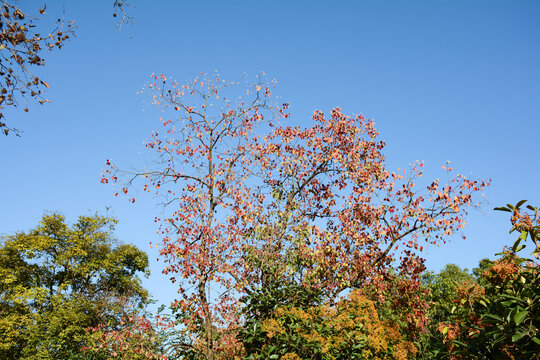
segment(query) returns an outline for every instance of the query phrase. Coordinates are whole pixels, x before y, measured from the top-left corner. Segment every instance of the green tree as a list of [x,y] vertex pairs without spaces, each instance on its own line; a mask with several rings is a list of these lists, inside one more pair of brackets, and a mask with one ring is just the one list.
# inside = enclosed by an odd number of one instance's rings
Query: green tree
[[[540,359],[540,275],[538,257],[540,246],[540,213],[537,207],[528,206],[524,209],[520,207],[526,202],[521,200],[516,206],[510,205],[495,210],[511,212],[512,233],[517,231],[520,235],[511,248],[506,248],[498,254],[499,258],[493,261],[481,260],[480,267],[474,272],[480,276],[479,283],[484,285],[481,293],[475,293],[466,288],[458,292],[459,303],[451,311],[458,315],[439,324],[439,329],[444,336],[450,358],[459,359]],[[521,253],[525,247],[528,239],[535,245],[532,252],[533,258],[525,258]]]
[[148,302],[148,292],[142,287],[138,273],[148,274],[148,259],[146,254],[132,245],[117,243],[111,235],[117,220],[100,216],[81,216],[75,224],[69,226],[62,215],[52,213],[44,216],[36,228],[28,232],[21,232],[1,238],[0,247],[0,341],[0,359],[58,359],[81,358],[80,350],[90,336],[86,329],[104,323],[119,323],[129,305],[133,308],[142,307]]
[[470,289],[474,294],[483,290],[478,284],[477,278],[469,273],[467,269],[462,269],[458,266],[454,264],[448,264],[438,273],[429,271],[422,275],[422,284],[428,290],[427,297],[429,308],[427,313],[429,321],[424,332],[416,343],[419,350],[419,358],[424,359],[434,359],[446,356],[446,347],[443,340],[443,335],[439,329],[440,322],[447,322],[455,320],[459,316],[467,317],[471,315],[471,309],[466,307],[460,307],[458,312],[456,304],[461,302],[464,289]]

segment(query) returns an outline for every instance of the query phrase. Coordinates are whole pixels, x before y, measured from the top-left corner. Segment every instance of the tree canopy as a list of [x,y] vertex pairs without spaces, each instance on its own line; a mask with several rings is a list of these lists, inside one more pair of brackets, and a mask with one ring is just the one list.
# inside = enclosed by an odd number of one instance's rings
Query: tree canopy
[[141,307],[148,302],[148,293],[142,286],[138,275],[148,273],[148,259],[146,254],[132,245],[118,243],[112,236],[115,219],[101,216],[80,216],[77,222],[70,226],[61,214],[51,213],[44,216],[36,229],[3,237],[0,244],[0,336],[3,340],[0,344],[0,358],[5,359],[66,359],[79,353],[88,336],[86,328],[104,323],[120,321],[128,306]]

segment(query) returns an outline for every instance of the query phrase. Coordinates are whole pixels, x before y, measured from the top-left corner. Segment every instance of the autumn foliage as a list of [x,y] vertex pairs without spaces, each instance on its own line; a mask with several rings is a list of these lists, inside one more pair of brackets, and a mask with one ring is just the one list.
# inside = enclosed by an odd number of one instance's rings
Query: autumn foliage
[[92,327],[86,329],[89,339],[81,349],[81,352],[91,357],[112,359],[117,358],[141,359],[147,359],[166,360],[167,358],[159,331],[169,326],[158,317],[152,323],[148,317],[134,311],[132,311],[124,316],[119,323],[108,325],[104,322]]
[[[59,18],[48,33],[41,33],[38,26],[41,16],[45,14],[46,6],[39,9],[39,15],[32,15],[20,7],[16,0],[1,0],[0,5],[0,132],[6,135],[10,132],[19,134],[20,130],[10,127],[6,122],[4,107],[9,106],[16,107],[21,105],[21,101],[27,102],[28,98],[35,99],[41,104],[50,101],[43,97],[42,89],[50,87],[48,83],[32,73],[32,67],[45,66],[45,53],[49,50],[60,49],[73,34],[73,22],[67,22]],[[24,111],[28,111],[28,107],[24,105]]]
[[347,298],[339,301],[335,306],[323,305],[305,308],[291,307],[279,307],[273,312],[271,317],[262,322],[262,329],[266,334],[268,341],[257,350],[258,354],[250,358],[257,359],[264,359],[269,358],[274,354],[281,354],[283,359],[340,359],[347,358],[370,359],[390,359],[399,360],[414,359],[417,352],[413,344],[405,339],[399,328],[390,323],[380,319],[373,301],[369,300],[356,289],[351,292]]
[[420,288],[419,275],[424,269],[422,254],[424,245],[441,243],[462,228],[468,207],[474,204],[473,196],[488,184],[453,174],[452,168],[445,168],[449,181],[444,183],[437,179],[420,186],[423,163],[414,163],[409,170],[390,171],[386,166],[383,152],[385,144],[379,138],[373,122],[360,115],[347,116],[337,107],[327,114],[317,110],[304,128],[292,125],[287,104],[276,106],[272,96],[273,85],[260,76],[252,84],[227,83],[215,76],[197,79],[181,85],[162,76],[154,76],[149,88],[153,91],[155,103],[163,109],[162,130],[155,131],[145,148],[156,155],[155,167],[139,171],[124,171],[110,160],[101,182],[120,183],[118,192],[134,202],[134,189],[141,189],[162,198],[166,215],[155,219],[161,224],[160,252],[166,265],[164,272],[178,287],[179,297],[173,305],[182,321],[181,328],[192,350],[205,359],[219,359],[220,349],[240,346],[234,333],[243,323],[241,296],[261,288],[284,281],[319,290],[327,303],[331,305],[353,290],[369,292],[371,301],[386,302],[390,297],[407,311],[406,328],[421,329],[424,322],[424,303],[414,300]]

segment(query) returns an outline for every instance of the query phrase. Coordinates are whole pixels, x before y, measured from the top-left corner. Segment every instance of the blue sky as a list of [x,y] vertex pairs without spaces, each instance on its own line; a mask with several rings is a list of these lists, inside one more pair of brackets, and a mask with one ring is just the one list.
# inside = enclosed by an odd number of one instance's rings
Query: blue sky
[[[42,107],[31,104],[29,113],[8,112],[9,125],[24,129],[24,136],[0,138],[0,234],[33,228],[46,210],[60,211],[72,222],[79,215],[97,212],[113,215],[120,221],[115,235],[122,241],[133,243],[151,254],[152,277],[144,282],[158,300],[166,302],[174,297],[175,289],[160,272],[161,265],[149,243],[159,241],[153,219],[162,212],[155,199],[139,197],[134,205],[113,196],[114,188],[100,184],[100,175],[109,157],[128,168],[141,163],[143,142],[159,124],[159,112],[151,106],[148,93],[138,94],[154,73],[162,73],[181,81],[203,72],[219,71],[224,79],[235,80],[245,73],[254,76],[262,70],[279,81],[275,94],[292,105],[292,125],[307,125],[314,108],[327,112],[339,105],[348,114],[362,113],[373,120],[387,144],[386,152],[389,168],[406,167],[417,159],[425,161],[426,180],[446,176],[439,168],[449,160],[458,173],[494,181],[485,194],[487,203],[469,216],[465,242],[458,237],[441,247],[427,249],[427,267],[437,271],[449,262],[472,269],[482,257],[491,257],[513,238],[508,236],[509,223],[506,214],[491,211],[493,207],[523,199],[540,206],[540,153],[538,149],[540,100],[540,1],[527,1],[154,1],[132,0],[134,8],[128,9],[136,22],[117,31],[112,14],[112,1],[66,1],[66,18],[75,20],[78,34],[62,50],[48,54],[46,67],[38,71],[51,86],[47,96],[52,102]],[[49,21],[61,13],[61,2],[47,2]],[[21,1],[22,7],[41,6],[43,2]]]

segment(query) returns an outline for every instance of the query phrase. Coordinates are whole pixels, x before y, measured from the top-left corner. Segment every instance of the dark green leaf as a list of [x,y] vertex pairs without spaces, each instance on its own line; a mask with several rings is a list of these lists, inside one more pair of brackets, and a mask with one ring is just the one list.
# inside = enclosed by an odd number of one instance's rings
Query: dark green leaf
[[517,312],[514,317],[514,321],[516,325],[519,325],[525,318],[529,313],[529,311],[528,310],[524,310],[520,312]]
[[497,320],[502,322],[503,320],[503,318],[497,315],[493,314],[486,314],[482,316],[485,317],[489,317],[489,318]]
[[467,346],[465,343],[455,340],[453,340],[452,343],[457,344],[464,347],[468,347]]
[[517,249],[521,241],[521,235],[520,238],[517,239],[514,243],[512,247],[512,252],[517,252]]

